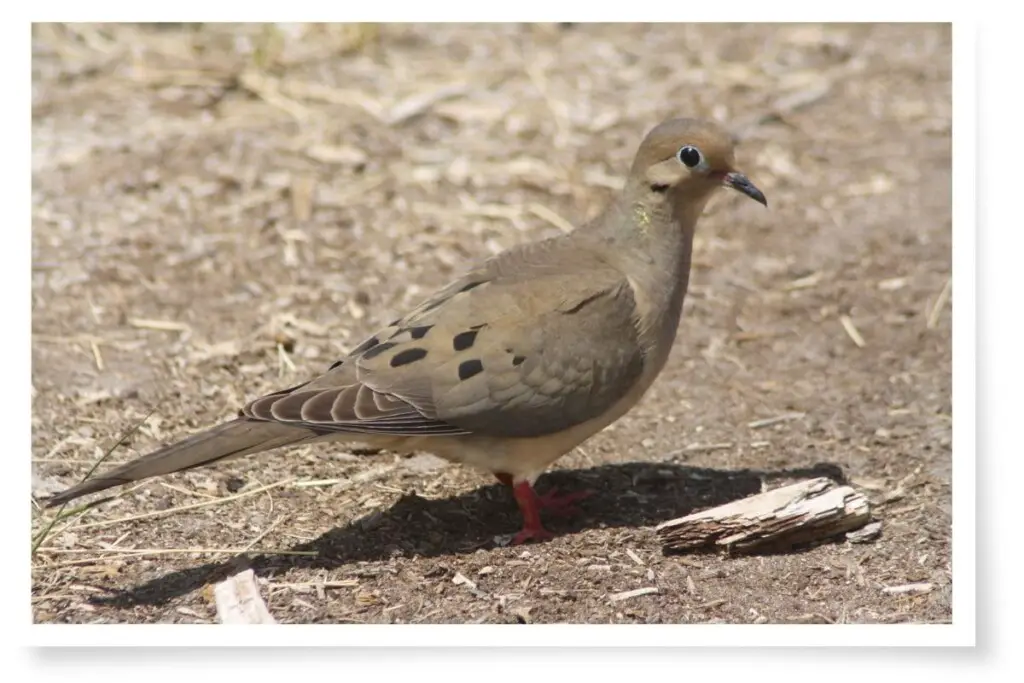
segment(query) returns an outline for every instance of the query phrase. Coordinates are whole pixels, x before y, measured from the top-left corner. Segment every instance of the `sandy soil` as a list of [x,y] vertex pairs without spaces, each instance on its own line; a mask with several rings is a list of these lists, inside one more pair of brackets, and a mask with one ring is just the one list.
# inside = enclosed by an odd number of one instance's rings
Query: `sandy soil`
[[[483,475],[427,456],[328,446],[280,451],[129,487],[83,515],[58,521],[32,559],[34,617],[41,622],[214,622],[213,584],[243,567],[254,568],[270,611],[282,622],[951,622],[951,324],[947,285],[951,272],[951,34],[943,25],[577,25],[480,26],[35,26],[33,67],[33,493],[40,496],[76,482],[127,429],[146,421],[109,459],[123,461],[232,415],[247,398],[303,380],[481,257],[593,215],[616,189],[643,133],[668,115],[714,116],[740,134],[739,162],[770,199],[770,210],[723,192],[698,229],[695,269],[677,344],[661,378],[636,410],[558,462],[538,487],[595,488],[576,518],[549,520],[557,539],[528,547],[501,546],[520,521],[509,492]],[[652,529],[656,523],[818,472],[845,479],[870,497],[884,534],[873,544],[833,543],[793,553],[748,557],[663,555]],[[884,586],[931,583],[925,594],[888,594]],[[619,602],[609,596],[645,586],[659,591]],[[35,510],[33,533],[49,525],[54,512]],[[791,413],[791,418],[757,429],[749,423]]]

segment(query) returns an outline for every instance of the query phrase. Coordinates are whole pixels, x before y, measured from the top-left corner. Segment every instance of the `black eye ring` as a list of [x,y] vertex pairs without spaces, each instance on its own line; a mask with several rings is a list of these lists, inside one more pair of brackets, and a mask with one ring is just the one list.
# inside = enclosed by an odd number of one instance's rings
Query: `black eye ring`
[[699,150],[695,147],[690,145],[682,146],[677,153],[677,157],[681,163],[689,168],[693,168],[699,165],[702,161],[702,156]]

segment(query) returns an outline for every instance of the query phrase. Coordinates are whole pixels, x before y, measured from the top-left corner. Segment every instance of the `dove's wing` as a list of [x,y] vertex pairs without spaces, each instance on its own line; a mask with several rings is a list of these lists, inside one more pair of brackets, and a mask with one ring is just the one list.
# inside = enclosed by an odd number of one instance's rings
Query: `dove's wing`
[[643,374],[644,354],[637,337],[636,308],[632,289],[625,277],[598,256],[561,237],[508,251],[452,283],[407,315],[370,338],[323,375],[306,384],[257,399],[243,410],[248,417],[306,426],[315,430],[412,436],[474,434],[502,437],[534,437],[557,432],[594,418],[609,410]]

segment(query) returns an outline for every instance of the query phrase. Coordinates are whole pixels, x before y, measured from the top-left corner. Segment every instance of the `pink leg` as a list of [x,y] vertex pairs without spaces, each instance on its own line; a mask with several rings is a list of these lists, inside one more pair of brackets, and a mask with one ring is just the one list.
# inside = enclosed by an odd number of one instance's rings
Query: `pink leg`
[[537,494],[528,481],[514,483],[510,475],[500,472],[495,476],[503,483],[512,487],[514,496],[524,519],[523,529],[513,537],[512,544],[517,545],[530,540],[545,540],[553,537],[550,531],[544,528],[540,518],[540,510],[546,510],[562,517],[576,512],[573,503],[593,494],[593,491],[583,491],[561,495],[554,490],[542,496]]
[[513,494],[518,504],[524,520],[523,529],[512,538],[512,545],[522,544],[528,540],[544,540],[552,538],[553,534],[543,527],[540,517],[540,511],[542,507],[541,500],[528,482],[524,481],[513,486]]

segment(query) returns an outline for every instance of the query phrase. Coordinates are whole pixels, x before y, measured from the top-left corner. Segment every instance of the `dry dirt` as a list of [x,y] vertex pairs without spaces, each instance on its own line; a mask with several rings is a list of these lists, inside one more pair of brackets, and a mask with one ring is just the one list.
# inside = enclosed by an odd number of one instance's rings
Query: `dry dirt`
[[[477,26],[35,26],[33,46],[33,494],[40,496],[76,482],[127,429],[151,416],[109,459],[123,461],[232,415],[247,398],[303,380],[481,257],[591,216],[615,190],[644,131],[667,116],[714,116],[740,134],[739,164],[769,197],[769,211],[731,192],[717,197],[698,230],[695,268],[676,347],[661,378],[635,411],[558,462],[537,486],[596,489],[574,518],[548,520],[558,537],[541,545],[503,547],[520,520],[510,493],[488,477],[426,456],[323,446],[276,452],[132,486],[80,516],[58,521],[31,560],[33,615],[38,622],[214,622],[213,584],[247,565],[255,570],[271,613],[281,622],[951,622],[951,241],[951,31],[947,25],[575,25]],[[663,555],[652,529],[657,523],[818,472],[847,479],[871,499],[884,533],[872,544],[831,543],[789,553],[749,557]],[[883,587],[931,583],[926,593],[890,594]],[[55,513],[34,508],[33,533],[43,530]],[[614,602],[611,595],[647,586],[658,592]],[[750,422],[792,413],[789,419],[756,429]]]

